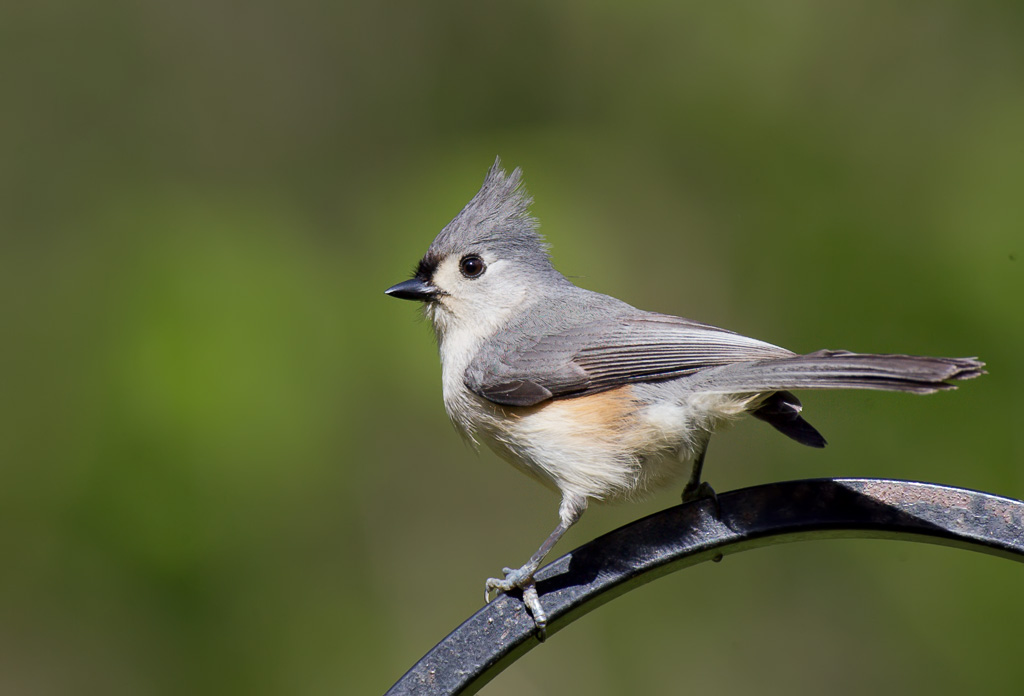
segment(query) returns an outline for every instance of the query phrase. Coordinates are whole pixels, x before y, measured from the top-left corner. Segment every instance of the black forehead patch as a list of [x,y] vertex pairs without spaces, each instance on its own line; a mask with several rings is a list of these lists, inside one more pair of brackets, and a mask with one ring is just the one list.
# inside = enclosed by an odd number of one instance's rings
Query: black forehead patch
[[440,260],[436,254],[428,252],[418,263],[415,273],[415,278],[425,281],[431,280]]

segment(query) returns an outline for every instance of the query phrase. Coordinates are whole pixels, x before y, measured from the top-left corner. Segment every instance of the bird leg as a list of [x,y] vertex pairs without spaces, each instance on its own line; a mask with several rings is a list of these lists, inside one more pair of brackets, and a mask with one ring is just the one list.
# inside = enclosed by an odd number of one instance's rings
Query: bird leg
[[710,438],[706,438],[702,444],[699,452],[694,459],[690,477],[682,492],[682,502],[687,503],[703,499],[712,499],[716,513],[716,517],[720,517],[720,507],[717,494],[709,483],[701,481],[702,470]]
[[492,592],[508,592],[515,589],[522,589],[524,601],[542,635],[547,621],[547,615],[540,603],[536,588],[534,576],[544,559],[569,528],[580,518],[587,505],[586,498],[565,494],[559,509],[560,522],[539,548],[522,567],[517,569],[503,568],[504,578],[488,578],[485,584],[485,601],[490,602]]

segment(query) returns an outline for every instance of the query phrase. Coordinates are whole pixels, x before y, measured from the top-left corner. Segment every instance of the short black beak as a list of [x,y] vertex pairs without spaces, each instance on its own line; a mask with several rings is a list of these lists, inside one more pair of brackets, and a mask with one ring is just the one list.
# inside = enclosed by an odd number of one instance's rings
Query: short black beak
[[414,278],[395,285],[386,290],[384,294],[400,299],[411,300],[428,301],[434,299],[438,294],[438,289],[430,283],[418,278]]

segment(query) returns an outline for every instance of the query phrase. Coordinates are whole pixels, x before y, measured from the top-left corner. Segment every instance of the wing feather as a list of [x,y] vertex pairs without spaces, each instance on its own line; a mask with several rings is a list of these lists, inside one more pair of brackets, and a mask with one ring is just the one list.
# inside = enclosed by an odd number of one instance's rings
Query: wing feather
[[[554,398],[568,398],[605,390],[630,383],[660,381],[682,377],[708,368],[735,363],[793,356],[792,352],[762,341],[681,318],[633,310],[635,314],[584,321],[562,331],[537,333],[525,339],[521,332],[502,332],[506,340],[494,339],[484,346],[466,371],[465,382],[472,391],[498,404],[529,406]],[[508,342],[509,335],[519,335],[519,341]]]

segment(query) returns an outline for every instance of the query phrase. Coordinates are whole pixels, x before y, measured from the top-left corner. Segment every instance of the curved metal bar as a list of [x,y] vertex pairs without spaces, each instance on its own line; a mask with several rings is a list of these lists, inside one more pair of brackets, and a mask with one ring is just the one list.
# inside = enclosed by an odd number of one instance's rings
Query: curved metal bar
[[[837,538],[876,538],[923,542],[968,549],[1024,562],[1024,502],[985,493],[927,483],[877,479],[821,479],[773,483],[720,494],[720,515],[715,517],[712,500],[703,500],[670,508],[619,528],[566,554],[537,573],[537,588],[549,617],[547,630],[550,635],[611,599],[664,575],[709,560],[718,560],[724,555],[785,542]],[[539,643],[534,624],[519,596],[501,595],[478,611],[433,648],[387,692],[388,696],[403,694],[431,695],[473,694],[514,661]]]

